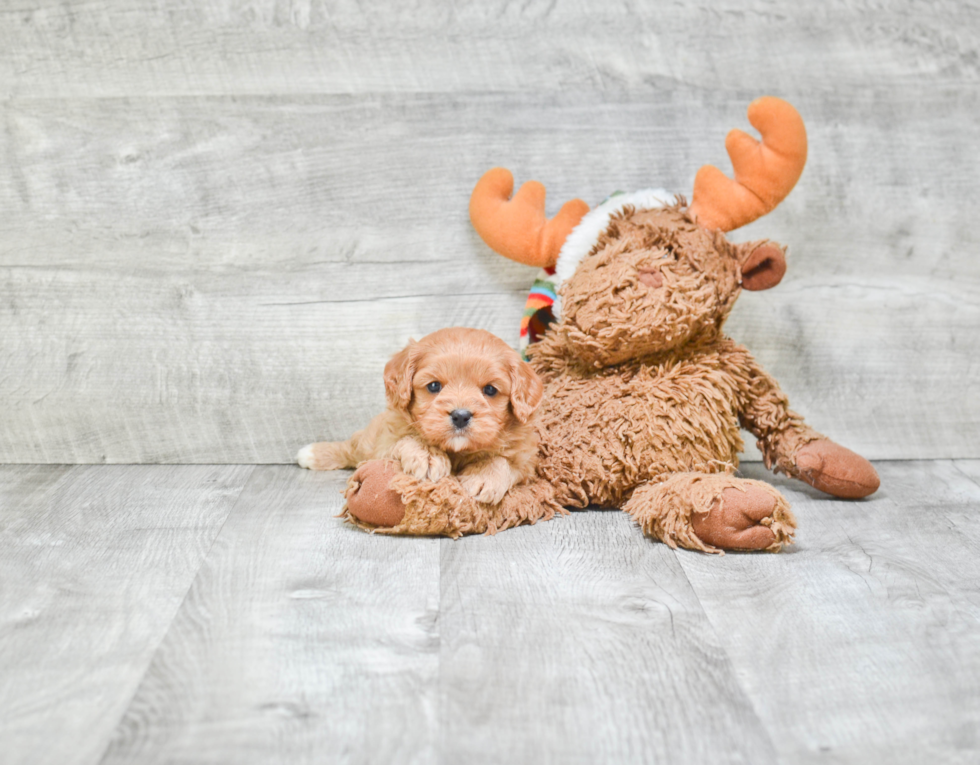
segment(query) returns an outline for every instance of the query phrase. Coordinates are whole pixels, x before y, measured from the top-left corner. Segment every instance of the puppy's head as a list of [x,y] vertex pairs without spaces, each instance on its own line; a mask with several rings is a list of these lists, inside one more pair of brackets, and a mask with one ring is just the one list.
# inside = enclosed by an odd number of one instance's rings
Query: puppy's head
[[437,331],[417,342],[413,341],[389,361],[385,368],[384,380],[389,406],[407,413],[423,440],[448,452],[470,452],[494,450],[502,447],[513,428],[528,421],[540,402],[543,392],[542,383],[530,366],[502,340],[485,331],[465,328],[451,328]]

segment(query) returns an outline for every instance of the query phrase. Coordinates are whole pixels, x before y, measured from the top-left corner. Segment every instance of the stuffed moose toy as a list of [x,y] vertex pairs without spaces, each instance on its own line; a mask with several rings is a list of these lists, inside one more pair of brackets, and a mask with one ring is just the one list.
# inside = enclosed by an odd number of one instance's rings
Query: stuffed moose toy
[[796,524],[786,499],[768,483],[736,477],[742,427],[755,436],[767,466],[842,499],[866,497],[878,489],[878,476],[869,461],[812,430],[789,406],[777,383],[744,348],[723,334],[723,325],[742,289],[763,290],[777,285],[785,271],[785,247],[766,240],[734,245],[723,235],[768,213],[789,193],[802,173],[808,151],[804,123],[792,105],[768,96],[751,103],[747,116],[763,137],[761,142],[735,129],[725,141],[734,169],[734,181],[710,165],[697,172],[691,203],[657,189],[616,195],[591,211],[582,200],[571,200],[550,221],[544,214],[545,188],[529,181],[511,198],[513,179],[509,171],[497,167],[483,175],[469,201],[472,224],[490,248],[507,257],[542,270],[530,295],[522,326],[522,346],[546,389],[535,423],[541,446],[536,480],[513,487],[498,506],[481,505],[460,488],[455,478],[421,482],[385,462],[366,462],[350,477],[345,517],[361,527],[385,533],[457,535],[497,530],[550,517],[568,507],[623,508],[647,534],[671,545],[709,552],[724,550],[777,550],[790,541]]

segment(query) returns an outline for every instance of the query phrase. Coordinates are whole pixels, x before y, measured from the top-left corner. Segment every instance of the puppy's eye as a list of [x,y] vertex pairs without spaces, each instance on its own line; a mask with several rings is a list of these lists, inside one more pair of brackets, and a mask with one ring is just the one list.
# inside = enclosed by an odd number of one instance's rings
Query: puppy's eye
[[435,394],[440,392],[442,387],[441,383],[437,381],[434,381],[429,383],[426,387],[429,392]]
[[492,385],[487,384],[483,389],[483,392],[486,396],[491,397],[495,396],[499,391]]

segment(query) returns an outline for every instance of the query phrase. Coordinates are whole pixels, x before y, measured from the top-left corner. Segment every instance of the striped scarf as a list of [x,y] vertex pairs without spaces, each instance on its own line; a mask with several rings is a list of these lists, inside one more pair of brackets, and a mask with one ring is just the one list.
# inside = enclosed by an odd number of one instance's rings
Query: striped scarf
[[554,268],[549,267],[540,270],[528,295],[521,323],[519,349],[523,359],[527,361],[527,350],[529,345],[539,341],[551,323],[555,321],[554,305],[556,301],[559,282]]

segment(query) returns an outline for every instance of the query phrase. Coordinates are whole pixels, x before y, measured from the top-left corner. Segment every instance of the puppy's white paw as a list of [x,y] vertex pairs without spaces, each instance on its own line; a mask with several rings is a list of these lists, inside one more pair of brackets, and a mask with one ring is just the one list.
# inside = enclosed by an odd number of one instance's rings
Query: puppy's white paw
[[479,502],[489,504],[497,504],[502,500],[509,488],[508,484],[497,479],[493,474],[483,473],[473,473],[460,476],[459,480],[464,489]]
[[299,450],[296,456],[296,462],[300,467],[308,469],[313,469],[315,462],[313,447],[313,444],[309,444]]

